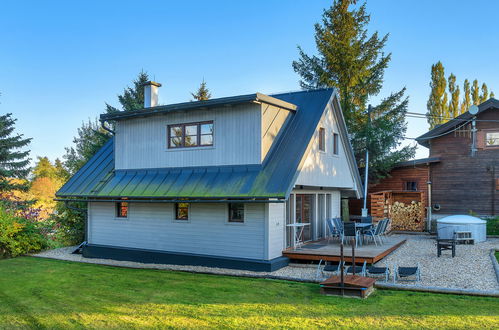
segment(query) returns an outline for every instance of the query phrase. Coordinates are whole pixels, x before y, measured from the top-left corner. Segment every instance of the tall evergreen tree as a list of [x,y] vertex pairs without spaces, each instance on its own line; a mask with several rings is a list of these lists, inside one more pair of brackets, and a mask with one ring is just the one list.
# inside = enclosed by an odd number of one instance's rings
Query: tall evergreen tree
[[46,156],[42,157],[38,156],[35,165],[33,169],[33,178],[35,179],[43,177],[48,178],[55,179],[57,176],[56,172],[56,168],[54,166]]
[[106,103],[106,112],[111,113],[121,111],[131,111],[144,108],[144,84],[150,80],[150,79],[147,73],[142,71],[138,75],[138,76],[133,82],[133,87],[129,87],[124,88],[123,94],[118,96],[118,100],[121,106],[121,109],[117,108]]
[[380,104],[373,109],[373,120],[370,130],[366,132],[367,116],[365,112],[369,98],[378,95],[382,87],[384,74],[392,54],[384,54],[383,49],[388,39],[388,35],[381,37],[375,32],[369,36],[367,26],[371,17],[366,11],[366,3],[356,8],[350,9],[351,5],[355,4],[356,0],[336,0],[330,8],[324,11],[321,23],[315,24],[315,39],[318,55],[308,55],[299,47],[300,58],[293,62],[293,68],[301,77],[300,84],[305,90],[326,87],[335,87],[339,90],[341,104],[359,166],[365,168],[365,148],[368,140],[370,153],[370,178],[375,180],[386,175],[395,162],[407,159],[414,154],[414,147],[406,147],[396,150],[406,131],[405,115],[407,110],[407,99],[404,95],[405,88],[382,100]]
[[460,91],[459,87],[456,83],[456,77],[455,75],[451,73],[451,74],[448,78],[448,89],[451,96],[451,99],[448,107],[449,109],[448,113],[451,118],[457,117],[459,114]]
[[495,98],[495,95],[493,91],[491,91],[490,96],[490,98]]
[[467,111],[472,104],[471,101],[471,91],[470,84],[468,79],[465,79],[464,84],[463,90],[464,92],[464,97],[461,104],[461,111],[460,109],[461,114]]
[[430,129],[432,129],[436,126],[444,122],[445,122],[445,116],[448,114],[447,111],[448,106],[447,101],[446,84],[447,86],[443,64],[440,61],[433,65],[432,64],[431,73],[431,79],[430,84],[431,90],[429,99],[427,103],[427,114],[428,122],[430,125]]
[[478,81],[479,80],[475,79],[472,86],[471,91],[473,105],[477,105],[481,103],[480,100],[480,93]]
[[488,100],[489,96],[487,84],[483,83],[481,88],[482,92],[480,96],[480,103],[482,103]]
[[11,112],[0,116],[0,192],[7,192],[15,190],[19,190],[26,191],[30,186],[22,180],[11,180],[14,179],[26,179],[26,178],[30,171],[29,164],[29,150],[24,149],[30,142],[32,138],[24,138],[22,134],[14,133],[16,119],[13,118]]
[[202,84],[201,82],[200,86],[196,92],[194,93],[191,92],[191,94],[194,99],[193,101],[202,101],[207,100],[211,98],[211,94],[209,90],[206,85],[206,83],[203,78]]

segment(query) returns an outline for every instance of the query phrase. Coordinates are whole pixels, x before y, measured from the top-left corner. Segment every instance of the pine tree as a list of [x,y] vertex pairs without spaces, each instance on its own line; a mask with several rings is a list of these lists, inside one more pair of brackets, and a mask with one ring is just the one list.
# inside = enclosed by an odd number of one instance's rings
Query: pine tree
[[203,78],[202,84],[201,82],[200,86],[196,92],[197,93],[192,93],[191,91],[191,94],[194,99],[193,101],[203,101],[207,100],[211,98],[211,94],[209,90],[206,86],[206,83]]
[[[301,77],[300,84],[305,90],[326,87],[336,87],[340,94],[340,102],[350,134],[355,154],[360,168],[365,167],[365,150],[369,139],[370,161],[370,178],[375,180],[386,175],[395,162],[410,158],[414,153],[414,147],[405,147],[395,151],[394,149],[399,146],[406,130],[405,114],[407,110],[407,99],[404,95],[405,88],[382,100],[380,104],[373,109],[371,130],[366,131],[367,123],[366,109],[369,97],[378,95],[382,87],[384,73],[390,61],[391,54],[384,55],[383,49],[388,39],[388,34],[380,38],[376,32],[369,36],[367,26],[370,20],[370,15],[366,13],[366,3],[350,10],[350,6],[355,4],[355,0],[337,0],[323,13],[322,22],[315,25],[315,39],[318,55],[309,56],[299,47],[299,59],[293,62],[293,68]],[[389,126],[392,130],[384,130]]]
[[451,74],[448,78],[448,89],[451,96],[451,99],[448,107],[449,109],[448,113],[449,113],[450,118],[458,117],[460,109],[459,108],[459,104],[460,90],[458,85],[456,85],[456,77],[455,75],[451,73]]
[[471,91],[473,105],[477,105],[481,103],[480,101],[480,97],[479,92],[480,94],[478,80],[475,79],[472,86]]
[[488,100],[489,96],[487,84],[483,83],[481,88],[482,92],[480,96],[480,103],[482,103]]
[[126,87],[124,90],[122,95],[118,95],[118,100],[122,108],[121,110],[106,103],[106,112],[111,113],[121,111],[131,111],[141,109],[144,107],[144,84],[150,80],[148,73],[141,71],[138,76],[133,82],[133,87]]
[[491,91],[490,96],[490,98],[495,98],[495,95],[493,91]]
[[431,73],[431,79],[430,83],[431,91],[429,99],[427,103],[427,114],[428,122],[430,125],[430,129],[432,129],[445,121],[444,117],[448,114],[447,111],[448,106],[447,101],[446,85],[447,83],[443,65],[440,61],[433,65],[432,64]]
[[26,178],[30,171],[29,164],[29,150],[24,150],[30,142],[32,138],[24,138],[22,134],[14,134],[16,119],[12,118],[12,114],[8,113],[0,116],[0,192],[8,192],[16,190],[26,191],[30,186],[23,180],[11,180],[14,179],[26,179]]
[[464,92],[464,96],[463,100],[461,104],[461,108],[460,110],[461,114],[467,111],[472,104],[471,103],[471,91],[470,84],[468,79],[465,79],[464,84],[463,90]]

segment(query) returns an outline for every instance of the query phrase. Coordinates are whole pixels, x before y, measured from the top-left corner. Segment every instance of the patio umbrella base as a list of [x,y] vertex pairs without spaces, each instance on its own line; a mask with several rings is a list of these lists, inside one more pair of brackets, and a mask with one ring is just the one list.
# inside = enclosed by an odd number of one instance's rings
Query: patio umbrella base
[[354,275],[345,275],[344,278],[343,285],[342,285],[340,276],[333,276],[326,280],[320,283],[320,293],[324,295],[335,296],[351,297],[362,298],[367,298],[374,290],[374,284],[376,280],[372,278],[365,277]]

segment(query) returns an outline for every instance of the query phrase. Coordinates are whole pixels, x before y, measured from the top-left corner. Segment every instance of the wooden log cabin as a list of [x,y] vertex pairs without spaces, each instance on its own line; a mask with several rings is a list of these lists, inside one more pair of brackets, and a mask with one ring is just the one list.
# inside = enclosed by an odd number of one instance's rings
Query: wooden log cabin
[[[369,193],[384,191],[422,191],[424,196],[423,200],[426,207],[431,207],[431,218],[439,218],[447,215],[458,214],[474,214],[482,216],[499,215],[499,101],[492,98],[478,106],[478,112],[475,116],[467,112],[429,131],[416,139],[418,143],[425,147],[429,148],[429,157],[400,163],[394,167],[387,178],[369,186]],[[350,201],[351,214],[360,214],[362,200]],[[473,148],[473,117],[476,125],[475,148]]]

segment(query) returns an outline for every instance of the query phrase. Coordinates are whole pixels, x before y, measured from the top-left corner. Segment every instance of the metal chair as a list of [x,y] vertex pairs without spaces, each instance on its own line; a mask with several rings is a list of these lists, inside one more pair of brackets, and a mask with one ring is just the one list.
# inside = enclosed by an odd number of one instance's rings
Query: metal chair
[[332,238],[338,237],[337,238],[341,239],[342,234],[335,223],[334,219],[327,219],[326,221],[328,228],[330,232],[328,236],[328,244],[330,240]]
[[346,237],[350,237],[355,238],[355,246],[357,247],[359,240],[360,236],[360,232],[356,229],[355,222],[346,222],[344,223],[343,224],[343,229],[342,242],[344,243]]
[[385,219],[384,220],[384,224],[382,230],[380,234],[380,238],[382,239],[383,242],[386,238],[387,230],[388,230],[388,226],[390,222],[390,220],[391,219],[387,218]]
[[341,262],[337,264],[334,264],[325,260],[323,264],[323,260],[321,259],[318,265],[316,273],[316,281],[323,280],[329,278],[329,277],[340,273],[341,267]]
[[365,260],[362,266],[354,265],[356,266],[352,265],[350,266],[345,268],[345,274],[353,274],[355,268],[355,274],[357,274],[361,276],[365,276],[366,274],[366,262]]
[[408,277],[414,276],[414,281],[418,284],[419,284],[421,280],[421,275],[420,266],[419,262],[416,267],[398,267],[395,263],[393,274],[393,283],[396,283],[398,279],[399,280],[405,279],[407,281],[409,280]]
[[366,271],[366,275],[371,277],[384,276],[385,278],[385,282],[388,282],[390,273],[389,267],[385,265],[385,267],[381,267],[373,266],[367,267]]
[[376,226],[368,231],[367,231],[362,234],[366,237],[371,237],[377,247],[378,244],[376,240],[377,238],[382,246],[383,243],[380,235],[384,227],[385,220],[381,220]]

